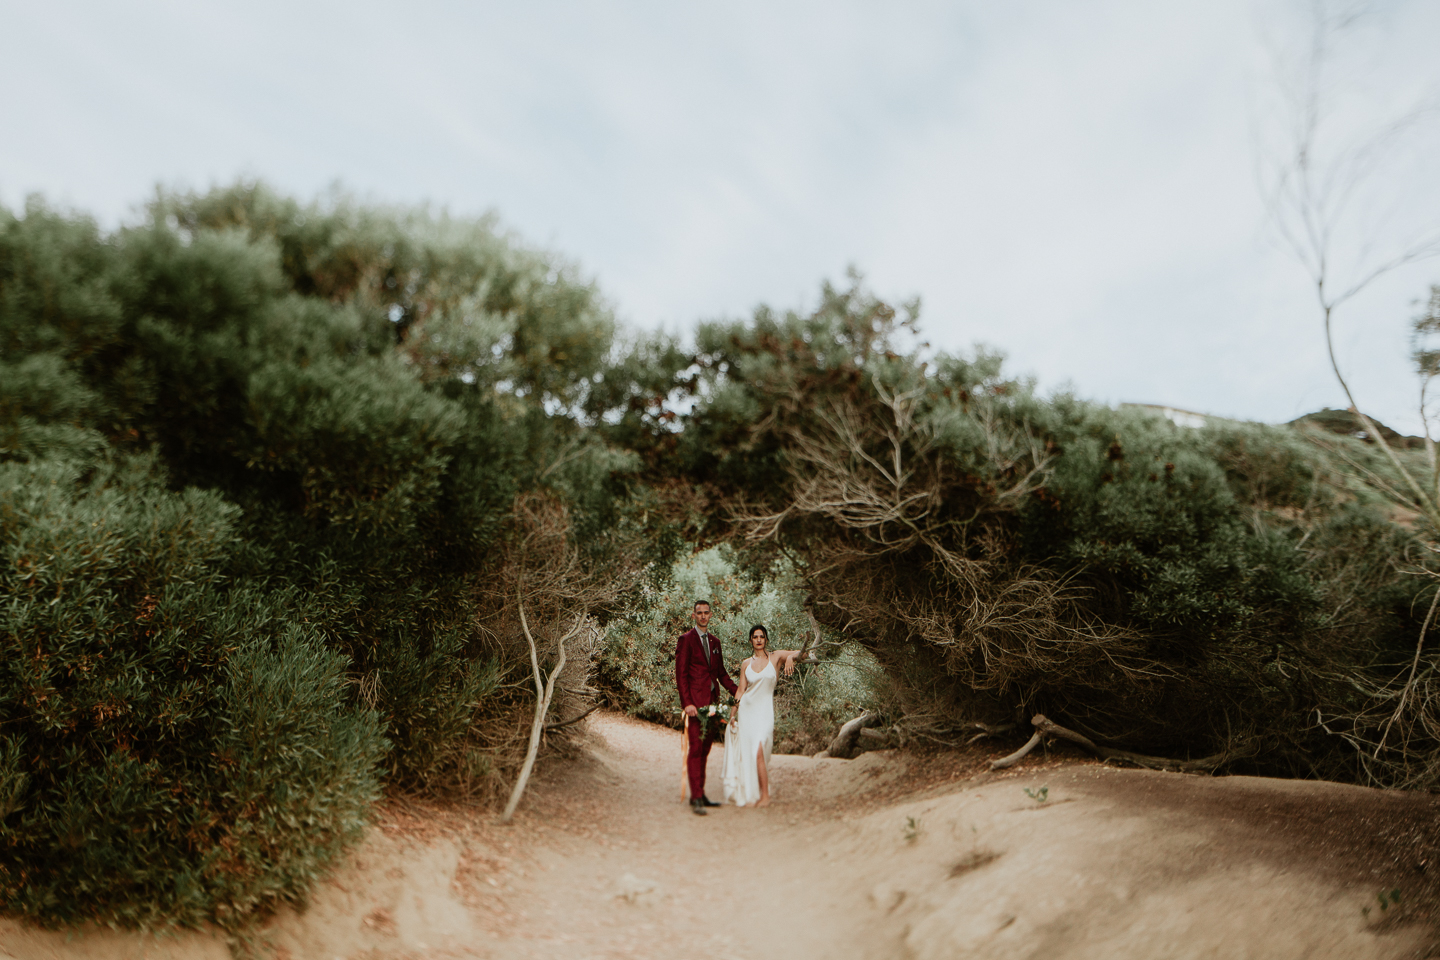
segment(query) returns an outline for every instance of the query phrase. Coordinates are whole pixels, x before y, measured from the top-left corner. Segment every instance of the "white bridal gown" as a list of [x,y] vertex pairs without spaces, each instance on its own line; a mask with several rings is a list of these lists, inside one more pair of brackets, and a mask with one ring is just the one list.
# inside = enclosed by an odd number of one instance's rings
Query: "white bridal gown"
[[777,681],[777,674],[773,663],[768,663],[758,674],[745,665],[747,688],[738,705],[736,721],[727,726],[722,772],[723,793],[726,801],[741,806],[753,805],[760,799],[757,759],[757,749],[763,745],[766,767],[769,771],[774,729],[774,693]]

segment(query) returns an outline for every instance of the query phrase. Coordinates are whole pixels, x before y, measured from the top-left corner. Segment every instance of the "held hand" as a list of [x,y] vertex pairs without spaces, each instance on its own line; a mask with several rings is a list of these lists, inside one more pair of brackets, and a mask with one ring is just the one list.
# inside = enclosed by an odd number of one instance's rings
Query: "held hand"
[[698,713],[697,708],[692,705],[684,707],[684,714],[687,716],[692,718],[697,717]]

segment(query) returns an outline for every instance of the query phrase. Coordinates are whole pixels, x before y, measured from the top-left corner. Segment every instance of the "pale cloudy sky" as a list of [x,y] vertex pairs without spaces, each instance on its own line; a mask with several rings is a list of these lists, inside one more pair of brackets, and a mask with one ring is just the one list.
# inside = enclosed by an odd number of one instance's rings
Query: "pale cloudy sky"
[[[1273,108],[1272,51],[1295,54],[1307,36],[1306,4],[1279,0],[951,3],[543,3],[193,2],[45,3],[0,0],[0,201],[14,209],[34,190],[114,224],[129,218],[157,183],[199,188],[253,174],[306,198],[337,182],[375,200],[429,202],[464,214],[495,210],[519,236],[577,259],[629,323],[684,331],[700,319],[742,315],[762,301],[781,307],[813,304],[819,283],[857,265],[882,296],[922,298],[924,331],[935,345],[960,350],[979,340],[1008,354],[1012,370],[1104,402],[1144,401],[1272,422],[1342,401],[1329,373],[1307,280],[1268,227],[1256,171],[1284,116]],[[1440,94],[1440,4],[1427,0],[1374,3],[1340,46],[1333,143],[1347,142]],[[1339,345],[1364,405],[1397,427],[1416,428],[1406,329],[1440,270],[1438,259],[1392,273],[1339,314]],[[1341,237],[1383,249],[1440,222],[1440,163],[1431,141],[1415,140],[1380,169]]]

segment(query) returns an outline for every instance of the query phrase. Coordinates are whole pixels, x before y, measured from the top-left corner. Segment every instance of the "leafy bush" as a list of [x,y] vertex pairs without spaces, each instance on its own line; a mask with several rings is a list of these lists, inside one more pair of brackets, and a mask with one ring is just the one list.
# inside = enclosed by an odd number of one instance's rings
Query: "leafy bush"
[[153,462],[135,457],[83,473],[72,463],[0,464],[0,579],[7,602],[0,613],[0,720],[4,726],[4,816],[0,823],[0,890],[8,908],[47,923],[194,924],[209,921],[232,927],[279,900],[298,898],[341,849],[359,835],[378,792],[377,764],[386,747],[376,715],[346,703],[343,657],[328,650],[296,596],[250,588],[227,591],[220,569],[234,542],[235,509],[210,492],[166,490]]
[[566,531],[604,565],[608,531],[622,526],[634,494],[625,475],[635,462],[587,429],[615,327],[607,306],[570,265],[501,236],[492,222],[356,204],[343,197],[303,205],[250,183],[197,195],[161,194],[143,222],[112,232],[32,199],[19,217],[0,210],[0,408],[0,542],[13,564],[0,591],[7,619],[0,795],[20,804],[0,824],[5,908],[51,923],[94,917],[121,924],[243,922],[279,898],[295,897],[361,826],[382,779],[390,789],[496,795],[518,766],[528,696],[513,681],[529,659],[510,631],[494,629],[494,587],[512,561],[516,499],[540,487],[566,503]]

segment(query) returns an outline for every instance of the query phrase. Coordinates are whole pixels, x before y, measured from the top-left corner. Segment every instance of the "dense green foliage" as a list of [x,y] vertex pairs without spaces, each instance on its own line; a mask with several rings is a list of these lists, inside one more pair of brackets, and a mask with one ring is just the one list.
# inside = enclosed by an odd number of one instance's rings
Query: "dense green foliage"
[[582,429],[578,419],[609,353],[614,324],[605,306],[567,265],[509,242],[488,223],[358,206],[343,199],[306,206],[246,185],[201,196],[161,196],[145,223],[110,234],[32,201],[21,217],[0,212],[0,540],[4,550],[3,689],[0,696],[7,815],[0,822],[0,885],[9,906],[47,921],[234,923],[279,898],[293,898],[364,823],[382,777],[392,788],[497,791],[506,787],[526,698],[505,676],[526,662],[489,586],[504,566],[515,496],[543,485],[594,551],[630,497],[615,471],[631,462]]
[[[700,326],[694,353],[665,336],[620,337],[605,303],[571,266],[498,233],[494,222],[330,200],[304,205],[244,183],[202,195],[159,195],[143,222],[112,232],[38,202],[0,217],[0,883],[5,910],[49,923],[242,925],[282,900],[295,900],[362,829],[381,790],[497,795],[513,781],[534,700],[522,604],[545,670],[570,638],[553,716],[579,717],[592,692],[644,717],[674,723],[672,653],[697,596],[712,600],[733,669],[751,622],[765,622],[781,647],[820,629],[823,657],[781,687],[777,747],[813,751],[855,710],[879,709],[896,734],[951,741],[1023,724],[1037,710],[1114,745],[1173,757],[1216,754],[1216,766],[1409,786],[1440,784],[1440,691],[1394,705],[1436,588],[1428,531],[1377,498],[1393,467],[1331,416],[1323,430],[1227,423],[1186,430],[1143,411],[1106,409],[1006,378],[998,357],[937,355],[916,344],[912,322],[859,287],[825,290],[818,310]],[[1422,645],[1426,679],[1440,666]]]
[[318,629],[290,616],[294,594],[247,587],[227,590],[220,570],[235,547],[235,508],[210,491],[168,491],[150,459],[131,457],[83,472],[64,462],[0,463],[5,608],[0,615],[0,702],[5,705],[5,732],[0,754],[4,823],[0,886],[9,908],[48,920],[85,921],[98,903],[109,918],[127,923],[241,918],[271,899],[301,895],[333,854],[358,836],[378,791],[377,764],[386,748],[375,712],[357,707],[344,695],[344,658],[328,649]]

